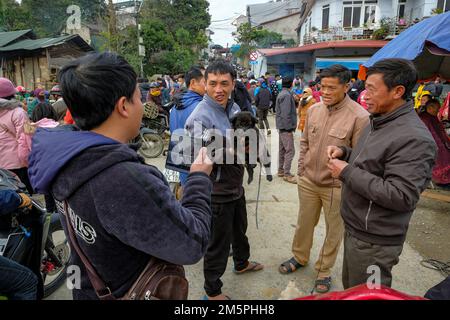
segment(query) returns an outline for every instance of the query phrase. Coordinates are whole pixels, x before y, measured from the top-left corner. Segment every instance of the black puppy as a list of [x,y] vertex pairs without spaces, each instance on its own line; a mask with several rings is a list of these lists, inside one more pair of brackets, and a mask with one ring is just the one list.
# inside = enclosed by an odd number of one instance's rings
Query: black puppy
[[[256,150],[251,150],[257,152],[257,160],[260,164],[264,166],[269,174],[267,174],[267,179],[270,183],[273,179],[272,175],[270,173],[271,161],[269,152],[268,152],[264,137],[260,134],[259,130],[256,125],[258,121],[250,112],[245,111],[237,113],[231,120],[232,126],[234,130],[242,129],[244,132],[248,130],[255,130],[257,139],[257,143]],[[256,168],[256,164],[250,164],[250,141],[249,137],[245,137],[245,166],[248,173],[248,184],[252,183],[254,176],[254,168]],[[237,149],[237,138],[234,142],[235,150]]]

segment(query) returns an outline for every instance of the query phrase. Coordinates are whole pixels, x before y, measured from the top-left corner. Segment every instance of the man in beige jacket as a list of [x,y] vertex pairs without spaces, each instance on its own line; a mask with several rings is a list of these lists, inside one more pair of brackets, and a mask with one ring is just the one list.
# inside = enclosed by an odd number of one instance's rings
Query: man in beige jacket
[[347,94],[352,73],[345,67],[341,65],[334,65],[321,71],[321,92],[323,101],[314,105],[308,110],[305,127],[301,141],[301,148],[298,169],[298,190],[300,205],[298,220],[292,247],[293,257],[279,266],[279,271],[284,274],[291,273],[304,266],[309,262],[315,227],[318,223],[322,209],[325,215],[326,229],[327,235],[315,268],[318,273],[318,278],[315,283],[315,290],[319,293],[324,293],[329,291],[331,287],[331,269],[334,265],[343,236],[344,227],[340,213],[341,185],[339,181],[332,178],[327,166],[328,164],[327,147],[331,145],[354,147],[359,139],[362,131],[369,123],[369,114],[358,104],[351,99]]

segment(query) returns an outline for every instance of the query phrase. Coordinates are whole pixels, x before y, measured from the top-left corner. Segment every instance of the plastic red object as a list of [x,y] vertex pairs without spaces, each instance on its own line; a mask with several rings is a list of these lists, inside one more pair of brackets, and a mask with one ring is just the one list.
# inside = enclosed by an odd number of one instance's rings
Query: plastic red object
[[427,300],[425,298],[406,294],[387,287],[383,286],[379,289],[370,289],[364,284],[341,292],[333,292],[321,295],[316,295],[295,299],[296,300]]

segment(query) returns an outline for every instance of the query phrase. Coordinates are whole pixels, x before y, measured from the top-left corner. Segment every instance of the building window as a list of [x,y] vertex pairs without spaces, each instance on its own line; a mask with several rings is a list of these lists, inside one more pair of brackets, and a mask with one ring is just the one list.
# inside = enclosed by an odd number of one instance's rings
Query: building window
[[344,28],[358,27],[360,26],[363,1],[344,1],[343,4],[344,6],[343,25]]
[[329,28],[329,19],[330,9],[330,5],[324,5],[322,11],[322,30],[328,30]]
[[307,29],[310,34],[312,30],[312,23],[311,12],[310,12],[307,19]]
[[373,25],[375,22],[376,4],[366,4],[365,6],[364,19],[364,23],[366,26]]
[[438,0],[437,8],[442,10],[444,12],[450,11],[450,0]]
[[398,19],[404,19],[405,17],[406,0],[399,0],[397,16],[398,16]]

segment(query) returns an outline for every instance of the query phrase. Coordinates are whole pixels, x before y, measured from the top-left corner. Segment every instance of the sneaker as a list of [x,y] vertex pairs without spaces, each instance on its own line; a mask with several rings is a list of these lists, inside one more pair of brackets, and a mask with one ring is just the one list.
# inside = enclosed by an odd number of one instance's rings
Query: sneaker
[[278,171],[278,175],[277,173],[278,177],[279,177],[283,178],[284,176],[284,171]]
[[290,176],[284,176],[283,180],[289,183],[293,184],[297,184],[297,178],[294,176],[288,175]]

